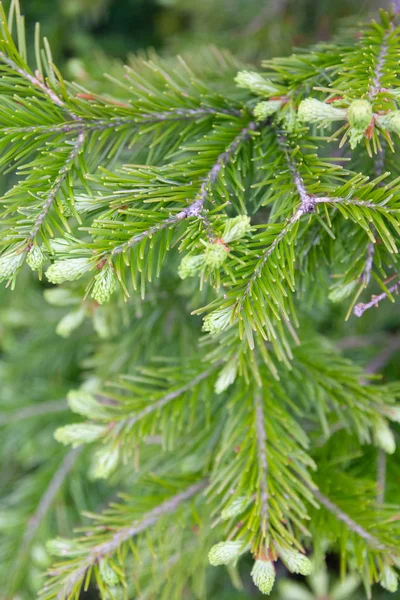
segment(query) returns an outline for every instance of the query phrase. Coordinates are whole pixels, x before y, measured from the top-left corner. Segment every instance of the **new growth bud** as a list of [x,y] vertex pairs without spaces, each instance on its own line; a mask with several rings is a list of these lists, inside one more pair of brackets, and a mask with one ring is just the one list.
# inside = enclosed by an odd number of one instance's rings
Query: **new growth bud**
[[65,281],[73,281],[79,279],[83,274],[89,270],[90,266],[89,258],[78,258],[76,259],[70,259],[55,261],[49,268],[46,273],[46,275],[49,281],[55,284],[63,283]]
[[253,567],[251,572],[251,576],[255,585],[263,594],[268,595],[270,594],[274,585],[275,581],[275,569],[272,562],[264,560],[256,560]]
[[228,520],[237,516],[243,513],[243,512],[247,507],[251,501],[245,496],[239,496],[230,503],[226,508],[222,510],[221,515],[222,520]]
[[203,265],[205,261],[204,254],[200,254],[195,256],[187,255],[183,257],[180,264],[178,268],[178,273],[182,280],[193,276],[200,270]]
[[379,418],[376,422],[374,426],[374,433],[375,441],[376,445],[389,454],[393,454],[395,452],[396,446],[394,435],[390,427],[387,422],[383,418]]
[[300,121],[312,123],[329,123],[335,121],[346,120],[346,110],[342,109],[336,108],[331,105],[313,98],[307,98],[300,103],[298,110],[298,120]]
[[371,122],[373,116],[372,107],[369,101],[361,99],[356,100],[352,101],[348,108],[347,112],[348,120],[349,124],[355,129],[363,133]]
[[39,246],[34,244],[28,253],[26,260],[29,267],[33,270],[40,270],[46,262],[46,255]]
[[10,253],[0,257],[0,282],[5,281],[12,278],[17,272],[24,262],[25,254],[23,253],[15,254],[17,253]]
[[226,308],[214,311],[205,317],[203,326],[203,330],[214,334],[221,332],[227,328],[230,324],[232,313],[232,308]]
[[385,564],[381,575],[380,582],[381,586],[388,591],[392,593],[396,592],[398,588],[398,580],[397,575],[395,570],[389,566],[390,565]]
[[391,132],[396,133],[400,136],[400,110],[395,110],[397,111],[392,111],[384,115],[380,115],[376,117],[376,121],[381,128],[387,131]]
[[236,75],[235,81],[239,87],[246,88],[250,90],[256,94],[271,96],[279,95],[282,91],[270,80],[264,78],[261,74],[257,72],[245,71],[241,71]]
[[95,277],[94,284],[91,293],[91,297],[99,304],[103,304],[109,301],[117,286],[117,279],[114,273],[112,266],[107,263]]
[[220,268],[225,261],[229,253],[229,249],[223,243],[219,242],[210,242],[206,244],[204,256],[204,260],[205,264],[211,268],[215,269]]
[[287,567],[290,572],[307,576],[311,573],[312,565],[311,561],[303,554],[295,549],[289,548],[280,548],[279,546],[278,551],[280,557]]
[[251,228],[250,223],[250,218],[246,215],[240,215],[231,219],[227,219],[222,237],[223,241],[227,244],[237,241],[245,236],[249,232]]
[[54,434],[55,439],[65,445],[71,444],[74,448],[82,444],[94,442],[102,436],[108,427],[89,423],[80,423],[78,424],[73,424],[58,428]]
[[220,394],[224,391],[235,381],[237,373],[237,365],[235,359],[229,360],[222,370],[220,372],[217,380],[214,387],[216,393]]
[[263,121],[277,112],[284,104],[283,100],[271,100],[267,101],[264,101],[257,104],[254,109],[253,114],[257,121]]
[[208,555],[209,561],[212,566],[216,566],[225,565],[236,562],[240,555],[246,550],[243,546],[243,542],[239,541],[225,541],[218,543],[211,548]]

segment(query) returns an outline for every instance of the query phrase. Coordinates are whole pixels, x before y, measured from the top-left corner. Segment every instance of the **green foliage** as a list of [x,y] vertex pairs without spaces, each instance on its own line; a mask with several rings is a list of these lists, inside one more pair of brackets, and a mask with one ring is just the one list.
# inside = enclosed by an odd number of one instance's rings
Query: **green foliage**
[[[241,588],[235,562],[252,557],[247,574],[263,594],[270,594],[275,580],[275,562],[282,561],[292,573],[310,574],[309,552],[321,560],[328,551],[339,555],[342,573],[357,572],[369,597],[374,583],[394,592],[397,587],[399,497],[389,483],[390,505],[383,502],[380,479],[371,474],[371,459],[395,452],[395,437],[390,423],[399,423],[398,385],[372,381],[358,365],[343,356],[320,330],[331,299],[359,315],[397,291],[400,188],[397,133],[399,32],[398,15],[382,12],[380,23],[365,25],[359,41],[324,44],[294,56],[264,62],[264,72],[249,71],[228,53],[211,50],[197,57],[175,59],[143,58],[127,67],[123,81],[110,80],[111,98],[65,81],[53,63],[48,44],[37,32],[35,66],[28,59],[19,2],[13,2],[8,18],[1,12],[0,64],[1,167],[12,180],[0,203],[1,240],[0,279],[24,291],[23,302],[32,304],[35,322],[33,348],[9,344],[4,379],[15,376],[15,364],[23,374],[29,353],[46,346],[48,362],[31,368],[50,384],[45,391],[32,389],[37,407],[11,409],[11,397],[5,403],[6,450],[23,436],[16,423],[27,420],[48,451],[53,447],[52,433],[61,444],[47,467],[35,456],[37,474],[16,484],[16,494],[4,495],[7,536],[3,552],[5,573],[12,563],[17,539],[21,547],[8,593],[18,593],[36,532],[76,461],[75,501],[60,510],[46,537],[61,535],[40,550],[46,568],[50,553],[57,557],[40,592],[43,599],[78,599],[83,590],[96,585],[100,597],[207,598],[218,575],[208,573],[207,554],[213,566],[227,563],[232,585]],[[121,499],[104,509],[86,492],[87,480],[108,479],[122,490]],[[49,484],[24,534],[21,514],[12,519],[16,496],[29,506],[37,501],[35,484],[42,479]],[[43,300],[33,280],[24,288],[29,268],[59,287],[45,287]],[[374,281],[382,293],[367,303],[354,304]],[[83,507],[86,521],[72,538],[70,524]],[[23,440],[17,470],[25,470],[30,440]],[[80,419],[71,423],[64,403],[52,402],[63,396]],[[37,415],[49,418],[49,431],[37,431]],[[68,384],[57,387],[56,366]],[[39,323],[46,312],[47,330]],[[77,352],[76,339],[86,340]]]

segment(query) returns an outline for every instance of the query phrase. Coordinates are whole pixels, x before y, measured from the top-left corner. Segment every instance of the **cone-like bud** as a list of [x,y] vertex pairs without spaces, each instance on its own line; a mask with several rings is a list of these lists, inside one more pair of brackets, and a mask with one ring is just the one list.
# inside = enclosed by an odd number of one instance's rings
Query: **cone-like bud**
[[270,100],[268,101],[264,101],[257,104],[254,109],[253,114],[257,121],[263,121],[274,114],[283,106],[284,102],[281,100]]
[[217,544],[213,546],[209,552],[208,556],[210,564],[214,566],[226,565],[236,561],[243,552],[243,542],[239,541],[224,541]]
[[99,563],[99,573],[102,580],[109,586],[114,586],[118,584],[119,580],[118,575],[106,560],[102,559]]
[[86,417],[94,419],[100,418],[107,418],[111,415],[107,410],[106,406],[97,401],[93,395],[84,389],[79,389],[70,391],[67,396],[68,404],[72,411]]
[[81,300],[79,296],[75,293],[72,290],[58,287],[59,288],[52,288],[45,290],[43,294],[46,301],[50,304],[54,306],[69,306],[78,304]]
[[13,277],[24,262],[25,254],[23,253],[15,254],[17,253],[10,253],[12,254],[7,254],[0,257],[0,282],[7,280]]
[[103,304],[109,301],[117,286],[117,279],[112,268],[110,264],[106,264],[101,270],[95,277],[95,281],[91,293],[91,297],[99,304]]
[[215,243],[211,242],[206,244],[206,250],[205,248],[204,258],[205,264],[211,268],[215,269],[220,268],[225,261],[227,257],[229,251],[226,246],[222,243],[216,242]]
[[58,428],[54,434],[55,439],[65,445],[71,444],[73,448],[86,443],[90,443],[97,440],[104,434],[108,427],[89,423],[80,423],[78,424],[73,424]]
[[399,423],[400,423],[400,406],[397,405],[391,406],[390,405],[386,407],[387,413],[388,418],[392,421]]
[[233,359],[228,361],[228,362],[220,372],[217,380],[214,387],[216,393],[220,394],[224,391],[235,381],[237,373],[237,367],[236,363]]
[[88,271],[90,267],[90,261],[86,258],[78,258],[76,259],[69,259],[57,261],[52,264],[47,271],[46,275],[49,281],[55,284],[61,283],[65,281],[73,281],[79,279],[84,273]]
[[250,218],[246,215],[240,215],[231,219],[227,219],[222,237],[222,238],[227,245],[232,242],[237,241],[245,236],[249,232],[251,228],[250,223]]
[[29,267],[33,270],[40,270],[46,262],[46,255],[39,246],[35,244],[30,250],[27,256],[26,261]]
[[249,505],[250,501],[246,496],[240,496],[235,499],[225,508],[221,512],[221,516],[222,520],[228,520],[242,514],[245,509]]
[[397,591],[398,587],[398,579],[396,571],[388,565],[384,565],[380,580],[380,584],[383,588],[392,593]]
[[214,334],[221,332],[227,328],[230,324],[232,314],[232,310],[230,307],[214,311],[205,317],[203,325],[203,330]]
[[253,581],[255,585],[263,594],[268,595],[270,594],[274,585],[275,581],[275,569],[272,562],[264,560],[256,560],[252,569],[251,574]]
[[107,479],[114,471],[118,465],[119,459],[119,450],[117,446],[105,446],[95,453],[91,469],[90,474],[93,479]]
[[311,573],[312,568],[312,564],[310,560],[303,554],[295,549],[289,548],[280,548],[279,546],[278,551],[280,557],[287,567],[290,572],[307,576]]
[[396,133],[400,136],[400,110],[395,110],[397,111],[392,111],[384,115],[377,116],[376,119],[377,123],[385,130],[387,131]]
[[203,265],[205,261],[204,254],[200,254],[195,256],[187,255],[183,257],[179,266],[178,271],[179,276],[183,279],[196,275]]
[[346,110],[336,108],[331,105],[313,98],[307,98],[300,103],[298,110],[298,120],[305,122],[316,123],[330,122],[344,120],[346,119]]
[[235,81],[239,87],[246,88],[257,94],[271,96],[279,95],[281,91],[272,81],[264,78],[261,74],[257,72],[245,71],[241,71],[236,75]]
[[371,122],[373,116],[372,107],[369,101],[361,99],[356,100],[352,101],[348,108],[347,113],[349,124],[355,129],[361,132],[365,131],[365,130]]
[[85,317],[85,311],[82,307],[79,310],[71,312],[65,315],[58,324],[56,328],[56,334],[64,338],[68,338],[74,330],[75,330],[80,326],[83,321]]
[[389,454],[393,454],[396,449],[396,445],[394,435],[391,429],[385,419],[379,418],[376,422],[374,426],[374,433],[375,441],[376,445]]

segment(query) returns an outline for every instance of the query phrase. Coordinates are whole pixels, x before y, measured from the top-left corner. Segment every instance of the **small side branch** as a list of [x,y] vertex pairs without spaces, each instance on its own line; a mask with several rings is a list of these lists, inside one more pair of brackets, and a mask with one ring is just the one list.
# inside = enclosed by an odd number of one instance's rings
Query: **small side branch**
[[111,257],[127,251],[136,244],[160,231],[177,224],[190,217],[205,218],[202,214],[203,208],[206,201],[209,197],[209,191],[213,184],[215,184],[222,169],[236,152],[241,144],[250,138],[251,134],[256,128],[256,124],[251,122],[247,127],[243,128],[241,132],[235,138],[226,151],[219,155],[215,164],[207,174],[201,181],[200,191],[191,204],[179,212],[170,216],[165,220],[134,236],[124,243],[112,250]]
[[[76,585],[82,581],[88,569],[97,563],[100,559],[113,553],[125,542],[138,535],[157,523],[163,516],[173,513],[179,508],[181,504],[191,499],[205,488],[209,482],[206,479],[189,487],[185,490],[168,499],[155,508],[144,514],[140,521],[136,521],[130,526],[123,528],[113,535],[111,539],[94,547],[86,558],[81,561],[79,566],[76,570],[66,577],[64,584],[57,597],[60,600],[67,598]],[[50,571],[50,575],[60,575],[69,569],[69,564],[64,565],[60,565],[56,570]]]
[[0,425],[1,426],[20,421],[46,415],[60,412],[64,412],[69,410],[67,401],[63,400],[55,400],[57,401],[44,402],[27,406],[20,409],[8,412],[0,412]]
[[387,547],[343,511],[317,488],[313,487],[306,483],[307,486],[319,503],[339,520],[344,523],[347,527],[361,538],[365,540],[371,547],[377,550],[387,550]]
[[268,475],[269,471],[267,453],[267,437],[265,427],[265,421],[261,395],[257,393],[254,398],[256,435],[257,439],[257,446],[258,462],[260,474],[260,486],[261,508],[261,523],[263,535],[265,537],[267,533],[269,524],[269,509],[268,502],[269,498],[268,481]]
[[[373,296],[371,300],[367,303],[358,303],[354,308],[354,313],[356,317],[361,317],[365,311],[375,306],[378,306],[380,302],[388,297],[388,294],[385,292],[383,292],[377,296]],[[388,290],[390,294],[397,293],[400,285],[400,281],[391,286]]]
[[55,200],[58,193],[61,189],[85,141],[85,133],[81,131],[58,176],[54,182],[40,213],[35,219],[34,224],[27,238],[27,242],[31,242],[39,232],[41,227],[49,212]]
[[112,429],[116,434],[123,429],[128,431],[138,422],[147,416],[167,405],[170,402],[191,389],[199,383],[209,377],[214,370],[221,364],[218,362],[211,368],[198,375],[185,385],[163,396],[153,403],[149,404],[142,410],[137,413],[133,416],[115,423]]

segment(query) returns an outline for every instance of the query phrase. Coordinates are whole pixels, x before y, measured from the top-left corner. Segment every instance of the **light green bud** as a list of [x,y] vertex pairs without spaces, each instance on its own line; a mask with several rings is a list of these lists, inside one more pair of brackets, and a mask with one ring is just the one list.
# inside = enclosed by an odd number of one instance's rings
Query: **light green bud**
[[314,123],[327,123],[335,121],[346,120],[346,110],[333,107],[331,105],[313,98],[307,98],[300,103],[298,110],[298,120],[300,121]]
[[99,304],[103,304],[109,301],[112,295],[115,291],[117,286],[117,279],[111,266],[107,263],[95,277],[94,284],[91,293],[91,297]]
[[188,255],[182,258],[182,259],[178,269],[178,273],[181,279],[185,279],[192,276],[196,275],[203,265],[205,261],[204,254],[194,256]]
[[237,373],[237,365],[235,360],[229,360],[227,364],[223,368],[220,372],[214,387],[216,393],[220,394],[223,392],[235,381]]
[[400,110],[396,110],[388,113],[384,115],[380,115],[376,117],[376,121],[382,129],[387,131],[396,133],[400,136]]
[[6,254],[0,257],[0,282],[11,279],[17,272],[24,262],[25,254],[22,252],[18,254],[14,253]]
[[118,465],[120,455],[118,447],[114,445],[115,446],[105,446],[95,453],[90,471],[90,476],[94,479],[107,479],[115,470]]
[[278,552],[280,557],[287,567],[290,572],[307,576],[311,573],[312,568],[312,564],[310,560],[303,554],[296,550],[291,548],[278,548]]
[[228,255],[229,251],[227,247],[223,243],[215,242],[206,243],[206,247],[204,255],[204,260],[205,264],[211,268],[215,269],[220,268],[225,261]]
[[243,552],[243,543],[239,541],[223,541],[213,546],[209,552],[208,558],[211,565],[214,566],[226,565],[236,561]]
[[71,312],[67,314],[61,319],[56,328],[56,334],[64,338],[68,338],[74,330],[76,330],[81,324],[84,321],[86,313],[84,308],[81,308],[76,311]]
[[235,499],[225,508],[221,512],[221,516],[222,520],[228,520],[242,514],[249,504],[250,500],[245,496],[240,496]]
[[389,566],[390,565],[385,564],[382,571],[380,579],[380,584],[383,588],[392,593],[396,592],[398,588],[398,579],[397,574],[394,569]]
[[33,270],[40,270],[46,262],[46,255],[39,246],[34,244],[28,253],[26,260],[29,267]]
[[227,219],[222,237],[223,241],[227,244],[232,242],[237,241],[245,236],[249,232],[251,228],[250,223],[250,218],[246,215],[240,215],[231,219]]
[[70,444],[74,447],[87,443],[94,442],[103,436],[107,429],[107,426],[103,426],[89,423],[80,423],[78,424],[72,424],[56,429],[54,436],[57,441],[66,445]]
[[270,80],[264,78],[261,74],[257,72],[245,71],[241,71],[236,75],[235,81],[239,87],[245,88],[250,90],[255,93],[268,96],[272,96],[280,94],[281,90]]
[[359,99],[352,101],[347,110],[347,114],[349,123],[353,128],[359,131],[364,132],[365,130],[371,122],[373,115],[372,106],[369,101],[362,99]]
[[277,112],[283,105],[283,100],[270,100],[268,101],[264,101],[257,104],[254,109],[253,114],[257,121],[263,121]]
[[268,595],[270,594],[274,585],[275,581],[275,569],[272,562],[263,560],[256,560],[252,569],[251,574],[253,581],[255,585],[263,594]]
[[75,305],[80,303],[80,298],[77,294],[72,291],[68,289],[62,288],[51,288],[46,290],[45,290],[43,294],[46,301],[50,304],[54,306],[62,306],[60,307]]
[[61,283],[65,281],[73,281],[79,279],[83,274],[89,270],[90,266],[89,258],[77,258],[75,259],[70,259],[55,261],[49,268],[46,273],[46,275],[49,281],[55,284]]
[[382,418],[378,418],[374,425],[374,436],[376,445],[379,447],[385,452],[389,454],[393,454],[396,449],[396,445],[394,435],[387,422]]
[[203,325],[203,330],[212,333],[210,334],[215,334],[223,331],[229,327],[231,321],[232,311],[231,307],[218,310],[214,311],[205,317]]
[[107,411],[107,407],[98,402],[92,394],[87,391],[82,389],[70,391],[67,396],[68,404],[72,411],[83,416],[94,419],[101,418],[108,418],[111,414]]

